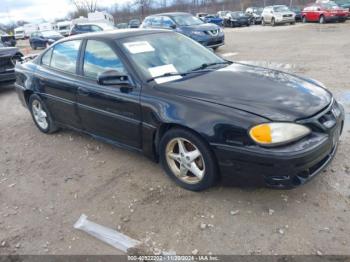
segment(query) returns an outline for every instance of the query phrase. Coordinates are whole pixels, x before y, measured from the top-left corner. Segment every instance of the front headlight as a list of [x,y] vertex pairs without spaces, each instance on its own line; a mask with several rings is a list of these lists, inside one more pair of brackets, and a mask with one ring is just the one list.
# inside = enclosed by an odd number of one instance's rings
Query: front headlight
[[268,146],[275,146],[292,142],[298,140],[307,135],[312,131],[307,127],[299,124],[291,123],[266,123],[260,124],[255,126],[250,129],[249,134],[252,139],[257,143],[261,145]]

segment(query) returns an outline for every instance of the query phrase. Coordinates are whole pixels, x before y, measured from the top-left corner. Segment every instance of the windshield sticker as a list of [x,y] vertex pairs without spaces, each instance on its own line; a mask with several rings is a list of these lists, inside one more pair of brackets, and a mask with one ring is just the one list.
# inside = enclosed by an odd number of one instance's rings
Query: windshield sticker
[[151,45],[149,42],[145,41],[140,41],[138,42],[134,42],[124,43],[124,45],[128,50],[130,53],[135,54],[149,52],[154,52],[155,50]]
[[167,65],[159,66],[150,68],[148,69],[152,77],[158,77],[159,77],[154,80],[157,84],[159,84],[176,80],[183,78],[179,75],[171,76],[160,77],[161,76],[168,73],[178,73],[178,72],[175,67],[171,64],[169,64]]

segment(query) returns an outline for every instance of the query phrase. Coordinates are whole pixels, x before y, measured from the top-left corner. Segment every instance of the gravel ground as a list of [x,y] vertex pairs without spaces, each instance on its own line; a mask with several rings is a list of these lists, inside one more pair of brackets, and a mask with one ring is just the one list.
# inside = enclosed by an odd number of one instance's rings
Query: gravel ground
[[[350,201],[349,124],[345,128],[336,157],[329,167],[311,182],[294,190],[286,191],[257,188],[240,188],[221,186],[199,193],[186,191],[174,185],[164,174],[159,166],[140,155],[110,146],[84,135],[65,130],[53,135],[42,135],[34,125],[27,110],[21,106],[13,89],[9,87],[0,90],[0,254],[120,254],[120,252],[73,228],[74,223],[83,212],[93,221],[121,231],[134,238],[142,241],[155,250],[174,250],[178,254],[191,254],[197,250],[199,254],[307,254],[350,254]],[[219,53],[227,58],[281,69],[312,77],[324,82],[345,106],[349,121],[350,103],[349,63],[350,53],[350,22],[343,24],[320,25],[316,24],[270,27],[257,26],[226,30],[226,45],[219,49]]]

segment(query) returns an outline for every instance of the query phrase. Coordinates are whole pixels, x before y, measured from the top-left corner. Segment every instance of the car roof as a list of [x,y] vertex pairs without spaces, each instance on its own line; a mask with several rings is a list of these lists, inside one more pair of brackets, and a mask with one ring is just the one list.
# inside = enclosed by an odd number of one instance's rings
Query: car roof
[[161,13],[153,15],[148,16],[150,17],[157,16],[170,16],[185,15],[192,15],[192,14],[184,12],[169,12],[167,13]]
[[172,32],[172,31],[164,29],[116,29],[116,30],[97,32],[80,34],[64,38],[58,42],[63,42],[67,40],[82,39],[91,38],[105,40],[113,40],[125,38],[127,37],[138,36],[157,33],[167,33]]

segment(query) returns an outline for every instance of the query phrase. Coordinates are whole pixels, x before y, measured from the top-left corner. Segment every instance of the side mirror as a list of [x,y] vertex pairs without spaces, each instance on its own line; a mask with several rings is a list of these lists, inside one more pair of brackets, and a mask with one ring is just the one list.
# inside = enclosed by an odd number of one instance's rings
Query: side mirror
[[97,80],[98,84],[107,86],[112,85],[117,85],[124,88],[127,87],[131,87],[128,77],[125,73],[122,73],[116,70],[109,70],[101,73],[97,76]]
[[176,24],[173,24],[171,25],[170,26],[171,29],[176,29]]
[[317,8],[317,11],[321,11],[321,8]]
[[270,13],[273,14],[273,11],[271,9]]

